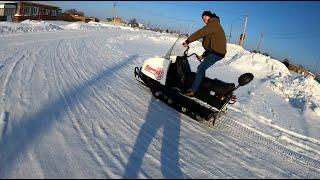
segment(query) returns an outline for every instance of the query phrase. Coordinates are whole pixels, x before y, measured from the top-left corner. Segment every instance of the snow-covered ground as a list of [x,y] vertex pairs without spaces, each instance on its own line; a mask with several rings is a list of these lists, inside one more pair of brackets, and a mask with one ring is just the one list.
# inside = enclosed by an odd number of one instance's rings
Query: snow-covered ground
[[[237,79],[242,73],[250,72],[256,77],[252,82],[236,91],[238,102],[228,107],[228,113],[212,127],[201,124],[178,112],[152,97],[151,93],[134,79],[133,70],[135,66],[141,66],[145,59],[165,55],[177,38],[173,35],[96,23],[76,23],[48,21],[26,21],[18,24],[0,22],[0,171],[0,178],[224,178],[320,178],[320,84],[313,80],[291,74],[282,63],[264,55],[251,53],[234,44],[228,44],[227,56],[207,71],[207,76],[238,84]],[[191,44],[190,52],[203,53],[200,41]],[[199,62],[191,60],[192,69],[194,72]]]

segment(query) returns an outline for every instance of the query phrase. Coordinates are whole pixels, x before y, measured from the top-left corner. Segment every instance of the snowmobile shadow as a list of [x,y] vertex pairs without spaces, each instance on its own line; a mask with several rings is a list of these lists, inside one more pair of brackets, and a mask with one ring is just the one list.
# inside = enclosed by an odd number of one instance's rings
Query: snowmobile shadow
[[[89,96],[86,95],[86,90],[92,86],[103,81],[111,81],[114,75],[120,70],[137,59],[138,55],[133,55],[123,60],[119,63],[111,66],[105,70],[99,73],[91,79],[65,91],[56,99],[48,102],[42,105],[39,111],[32,114],[25,114],[22,119],[8,119],[12,122],[20,122],[16,124],[10,124],[10,131],[9,129],[4,133],[0,142],[0,178],[4,178],[8,174],[12,173],[11,170],[15,164],[16,161],[27,152],[29,147],[33,144],[35,140],[38,140],[46,134],[54,124],[68,114],[68,108],[72,109],[78,104],[75,102],[80,102]],[[60,177],[69,177],[73,174],[56,174]],[[57,164],[62,168],[68,169],[70,167],[64,167],[64,164]],[[57,166],[55,165],[53,159],[52,166]],[[75,174],[78,172],[71,172]],[[49,167],[52,165],[46,165]],[[46,178],[46,174],[43,174]]]
[[[134,145],[133,150],[129,158],[128,163],[125,168],[123,178],[130,178],[136,179],[141,168],[144,156],[148,153],[148,148],[154,138],[157,138],[156,134],[159,129],[163,128],[163,132],[161,150],[161,168],[162,174],[164,178],[185,178],[179,166],[179,150],[180,128],[180,113],[179,113],[173,109],[166,111],[159,110],[159,104],[164,102],[158,101],[152,96],[149,106],[145,121],[142,126]],[[167,106],[164,103],[163,106]]]

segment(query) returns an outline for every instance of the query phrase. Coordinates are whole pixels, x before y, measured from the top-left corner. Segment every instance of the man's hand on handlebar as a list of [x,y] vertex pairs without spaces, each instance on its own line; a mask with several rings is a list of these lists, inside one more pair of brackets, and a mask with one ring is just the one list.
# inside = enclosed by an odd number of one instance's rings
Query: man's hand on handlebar
[[188,47],[190,45],[186,42],[182,42],[184,43],[182,44],[184,47]]
[[201,55],[196,55],[197,60],[199,60],[201,62],[203,58],[203,56]]

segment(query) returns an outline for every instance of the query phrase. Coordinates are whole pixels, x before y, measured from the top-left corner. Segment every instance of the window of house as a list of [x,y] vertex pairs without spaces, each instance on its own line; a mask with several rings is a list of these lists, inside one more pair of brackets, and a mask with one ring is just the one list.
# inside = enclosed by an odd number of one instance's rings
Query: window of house
[[24,7],[24,15],[26,16],[30,16],[31,14],[31,7]]
[[31,14],[36,15],[38,14],[38,7],[34,7],[32,9],[33,13]]
[[49,9],[45,9],[45,15],[49,15]]
[[4,12],[4,16],[13,16],[15,12],[15,9],[11,8],[6,8]]
[[57,11],[56,10],[52,10],[52,16],[57,16]]
[[4,16],[4,8],[0,8],[0,16]]

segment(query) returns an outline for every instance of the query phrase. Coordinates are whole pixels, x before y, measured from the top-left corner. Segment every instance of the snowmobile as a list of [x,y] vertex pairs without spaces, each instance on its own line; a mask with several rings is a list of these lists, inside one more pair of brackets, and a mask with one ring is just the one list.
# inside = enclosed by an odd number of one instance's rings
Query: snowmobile
[[218,79],[211,79],[205,76],[202,80],[199,89],[195,94],[195,97],[191,98],[184,94],[187,89],[191,87],[196,74],[197,73],[192,72],[188,60],[188,58],[194,55],[199,56],[194,53],[188,55],[189,46],[184,52],[182,56],[171,56],[171,52],[177,41],[176,41],[165,57],[156,57],[145,60],[142,67],[135,67],[134,72],[135,77],[139,82],[148,87],[153,95],[154,96],[180,112],[185,114],[198,121],[206,121],[213,120],[212,123],[213,123],[226,112],[228,104],[235,104],[236,98],[233,92],[241,86],[245,85],[252,81],[254,77],[253,74],[249,73],[242,74],[238,79],[238,87],[233,83],[227,83]]

